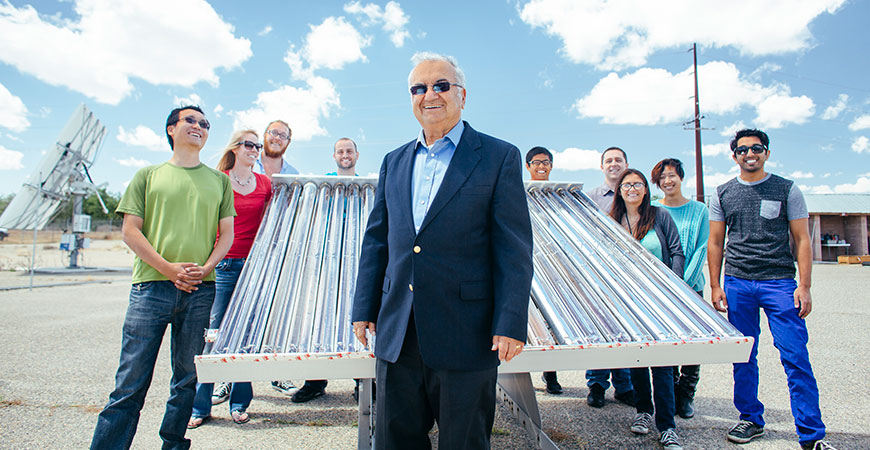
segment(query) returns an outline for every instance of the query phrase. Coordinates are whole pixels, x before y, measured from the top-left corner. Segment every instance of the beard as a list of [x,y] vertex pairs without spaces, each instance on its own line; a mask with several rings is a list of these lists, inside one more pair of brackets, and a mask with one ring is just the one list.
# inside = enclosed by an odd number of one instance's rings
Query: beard
[[268,157],[273,158],[278,158],[282,157],[286,150],[287,146],[282,149],[278,151],[271,150],[274,146],[268,143],[263,147],[263,154]]

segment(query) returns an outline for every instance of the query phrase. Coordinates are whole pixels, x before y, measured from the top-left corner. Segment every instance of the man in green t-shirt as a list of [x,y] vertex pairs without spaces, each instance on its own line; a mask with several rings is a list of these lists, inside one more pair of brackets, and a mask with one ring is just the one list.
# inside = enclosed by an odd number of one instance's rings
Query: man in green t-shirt
[[191,440],[185,438],[186,427],[191,414],[196,382],[194,356],[203,350],[203,331],[208,327],[210,310],[214,299],[214,268],[230,248],[233,238],[233,193],[229,178],[224,174],[201,164],[199,154],[207,139],[210,126],[199,106],[187,106],[173,109],[166,121],[166,133],[173,155],[168,162],[140,169],[130,183],[117,209],[124,217],[122,228],[123,240],[135,254],[130,302],[123,327],[120,361],[115,380],[115,388],[99,416],[90,449],[128,449],[132,442],[153,372],[156,359],[167,325],[172,327],[171,361],[173,372],[166,409],[159,433],[164,443],[162,449],[189,449]]

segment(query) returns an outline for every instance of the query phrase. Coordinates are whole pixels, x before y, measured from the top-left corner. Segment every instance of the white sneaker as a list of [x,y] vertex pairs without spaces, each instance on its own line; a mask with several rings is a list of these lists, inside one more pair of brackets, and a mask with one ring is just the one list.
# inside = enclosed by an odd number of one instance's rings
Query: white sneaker
[[683,450],[679,442],[677,432],[676,434],[675,429],[671,428],[664,431],[661,435],[660,442],[663,446],[665,450]]
[[229,383],[222,382],[214,385],[214,389],[211,398],[212,405],[216,405],[224,402],[228,400],[230,392],[230,387]]
[[640,434],[644,435],[649,433],[650,428],[652,425],[652,416],[647,413],[637,413],[632,423],[630,428],[633,433]]

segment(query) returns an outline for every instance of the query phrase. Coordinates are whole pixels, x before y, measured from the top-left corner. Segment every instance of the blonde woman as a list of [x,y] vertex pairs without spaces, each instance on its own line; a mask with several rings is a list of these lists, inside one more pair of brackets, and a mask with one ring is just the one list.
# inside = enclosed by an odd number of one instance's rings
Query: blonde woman
[[[215,299],[211,310],[210,328],[219,328],[246,259],[250,251],[267,203],[272,195],[271,181],[264,175],[254,173],[253,168],[262,148],[257,133],[252,130],[240,130],[233,134],[216,168],[230,177],[234,195],[235,209],[237,214],[234,220],[234,239],[233,244],[226,256],[216,267]],[[211,406],[229,400],[231,417],[235,423],[242,424],[250,421],[246,411],[252,399],[252,391],[251,383],[220,383],[215,390],[212,383],[198,384],[191,418],[187,428],[197,428],[210,419]]]

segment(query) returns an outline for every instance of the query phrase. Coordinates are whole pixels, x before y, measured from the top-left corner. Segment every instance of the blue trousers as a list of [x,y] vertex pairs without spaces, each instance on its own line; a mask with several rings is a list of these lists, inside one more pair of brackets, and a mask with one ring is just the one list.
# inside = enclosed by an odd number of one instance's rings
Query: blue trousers
[[[659,432],[663,432],[668,429],[675,428],[675,404],[673,366],[665,367],[637,368],[630,368],[631,380],[634,388],[637,412],[654,415],[656,426]],[[650,382],[650,372],[652,372],[652,386]]]
[[129,449],[136,431],[141,410],[152,379],[155,364],[167,325],[171,327],[171,355],[172,375],[169,398],[159,433],[165,450],[185,450],[190,448],[190,440],[185,438],[186,426],[191,414],[196,380],[194,356],[201,353],[204,343],[203,334],[206,327],[214,297],[214,282],[202,282],[196,291],[189,293],[179,290],[169,281],[151,281],[133,285],[123,328],[120,361],[116,376],[115,387],[106,406],[99,415],[90,450]]
[[824,439],[825,427],[822,421],[819,405],[819,394],[807,351],[808,333],[804,320],[799,317],[799,309],[794,307],[794,293],[796,286],[795,279],[761,280],[749,280],[725,275],[724,288],[728,304],[728,319],[743,335],[755,338],[748,363],[733,364],[734,392],[734,404],[740,413],[740,419],[750,421],[763,426],[765,422],[763,418],[764,406],[758,399],[759,372],[757,362],[758,339],[760,332],[760,310],[764,308],[775,347],[780,351],[780,358],[786,374],[790,396],[791,408],[800,442],[806,442]]
[[584,373],[587,380],[587,386],[591,388],[593,384],[598,384],[602,386],[604,390],[609,389],[611,382],[607,379],[611,379],[615,390],[618,395],[633,390],[630,372],[626,367],[621,369],[598,369],[588,370]]
[[[209,328],[215,329],[219,327],[225,314],[245,262],[245,258],[224,258],[215,268],[216,279],[215,286],[215,299],[211,310]],[[231,385],[229,403],[230,412],[247,410],[253,398],[252,386],[250,382],[238,382]],[[211,397],[214,387],[214,383],[198,383],[193,406],[192,416],[200,418],[208,417],[211,412]],[[207,344],[204,353],[211,352],[211,344]]]

